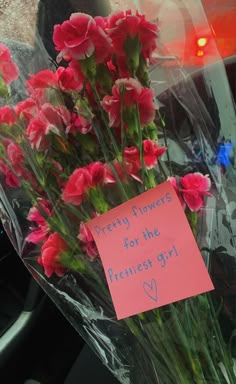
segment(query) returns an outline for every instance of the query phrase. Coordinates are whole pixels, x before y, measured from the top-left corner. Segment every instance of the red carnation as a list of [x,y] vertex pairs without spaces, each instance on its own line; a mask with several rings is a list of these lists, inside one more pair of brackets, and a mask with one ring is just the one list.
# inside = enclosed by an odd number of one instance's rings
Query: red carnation
[[183,197],[187,205],[191,211],[197,212],[200,208],[204,206],[204,195],[209,196],[213,196],[208,192],[211,187],[211,181],[208,175],[204,175],[198,172],[194,173],[188,174],[180,178],[180,182],[181,186],[180,190],[183,194]]
[[129,127],[130,112],[136,113],[136,104],[138,108],[141,126],[148,124],[152,122],[155,116],[156,105],[154,103],[154,93],[151,89],[143,87],[139,81],[130,77],[129,79],[120,79],[116,81],[112,89],[112,96],[106,95],[102,101],[102,105],[105,110],[109,115],[110,125],[116,127],[120,125],[121,121],[121,112],[122,104],[123,102],[124,116],[124,121]]
[[12,61],[9,49],[4,45],[0,43],[0,75],[3,79],[6,84],[10,84],[13,80],[17,79],[19,75],[17,65]]
[[50,235],[48,239],[42,247],[41,250],[41,255],[38,259],[38,263],[44,268],[44,272],[47,277],[51,277],[53,273],[60,277],[65,273],[65,269],[64,267],[60,262],[60,257],[64,252],[68,250],[68,247],[64,240],[57,233],[53,233],[55,234]]
[[70,19],[64,22],[60,25],[55,25],[53,35],[53,39],[56,49],[61,52],[58,56],[58,61],[62,58],[69,60],[73,58],[79,60],[83,60],[94,54],[96,62],[99,63],[103,62],[108,56],[110,52],[110,40],[98,23],[89,15],[81,13],[75,13],[71,15]]

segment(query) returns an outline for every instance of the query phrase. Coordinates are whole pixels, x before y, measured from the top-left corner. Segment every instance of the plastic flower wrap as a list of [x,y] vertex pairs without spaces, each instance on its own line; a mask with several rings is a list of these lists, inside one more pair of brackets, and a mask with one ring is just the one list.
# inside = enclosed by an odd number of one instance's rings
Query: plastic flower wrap
[[[2,96],[6,96],[6,105],[0,108],[1,159],[0,170],[4,180],[1,195],[3,221],[12,221],[16,239],[14,243],[23,260],[33,275],[121,383],[161,383],[166,384],[235,383],[236,377],[233,367],[232,339],[224,334],[219,315],[225,316],[224,306],[220,309],[220,300],[214,292],[201,295],[117,321],[98,249],[87,223],[92,219],[101,215],[168,180],[175,190],[214,281],[215,259],[223,261],[225,254],[230,260],[235,275],[235,251],[233,226],[231,218],[228,185],[225,181],[231,165],[229,154],[233,146],[230,136],[215,145],[219,135],[214,138],[208,129],[209,117],[192,82],[167,88],[156,97],[149,73],[150,69],[155,62],[154,53],[158,45],[159,28],[138,12],[124,11],[102,18],[80,13],[71,14],[70,19],[54,27],[53,40],[58,53],[56,70],[45,69],[35,74],[30,74],[25,84],[28,97],[14,105],[8,106],[8,84],[17,77],[17,68],[11,60],[9,50],[1,44],[0,68]],[[176,97],[179,107],[185,109],[193,127],[188,137],[182,137],[182,111],[166,108]],[[24,211],[20,209],[19,222],[15,221],[10,196],[24,202]],[[231,335],[233,335],[235,306],[229,306]],[[229,238],[215,238],[224,226]],[[220,222],[216,218],[219,210],[226,219]],[[233,180],[229,190],[234,194],[235,185]],[[185,91],[180,96],[182,86]],[[122,225],[117,221],[114,225]]]

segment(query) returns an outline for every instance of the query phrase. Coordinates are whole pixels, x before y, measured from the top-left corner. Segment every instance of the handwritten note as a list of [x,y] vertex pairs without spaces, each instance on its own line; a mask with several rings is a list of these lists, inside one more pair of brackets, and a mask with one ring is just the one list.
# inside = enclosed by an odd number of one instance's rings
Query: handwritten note
[[98,248],[105,272],[117,316],[120,319],[146,311],[193,296],[209,291],[214,288],[184,212],[173,188],[169,182],[166,182],[142,194],[98,217],[89,222],[88,226],[92,233]]

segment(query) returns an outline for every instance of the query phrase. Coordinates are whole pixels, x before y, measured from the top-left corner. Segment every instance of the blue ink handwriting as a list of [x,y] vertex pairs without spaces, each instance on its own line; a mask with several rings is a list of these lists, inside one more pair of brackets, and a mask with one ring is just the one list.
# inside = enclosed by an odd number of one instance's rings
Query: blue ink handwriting
[[163,197],[157,200],[150,203],[143,207],[139,207],[135,205],[131,207],[133,216],[137,218],[143,215],[148,213],[158,207],[167,203],[173,202],[172,201],[171,193],[169,192],[167,192]]
[[107,235],[111,232],[112,232],[118,228],[125,225],[127,230],[130,228],[130,222],[128,217],[126,216],[122,218],[118,218],[109,223],[104,226],[100,226],[96,225],[94,228],[98,236],[103,235]]
[[157,286],[156,280],[154,278],[150,281],[152,282],[145,282],[143,283],[143,287],[144,291],[149,298],[156,302],[158,301]]

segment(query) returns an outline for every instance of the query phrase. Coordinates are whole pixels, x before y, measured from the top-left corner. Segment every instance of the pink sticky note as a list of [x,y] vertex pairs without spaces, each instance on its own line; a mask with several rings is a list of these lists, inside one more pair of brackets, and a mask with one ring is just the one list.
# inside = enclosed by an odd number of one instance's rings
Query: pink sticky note
[[100,254],[118,320],[124,318],[215,289],[214,288],[184,212],[173,188],[169,182],[165,182],[98,217],[89,222],[88,226],[93,235]]

